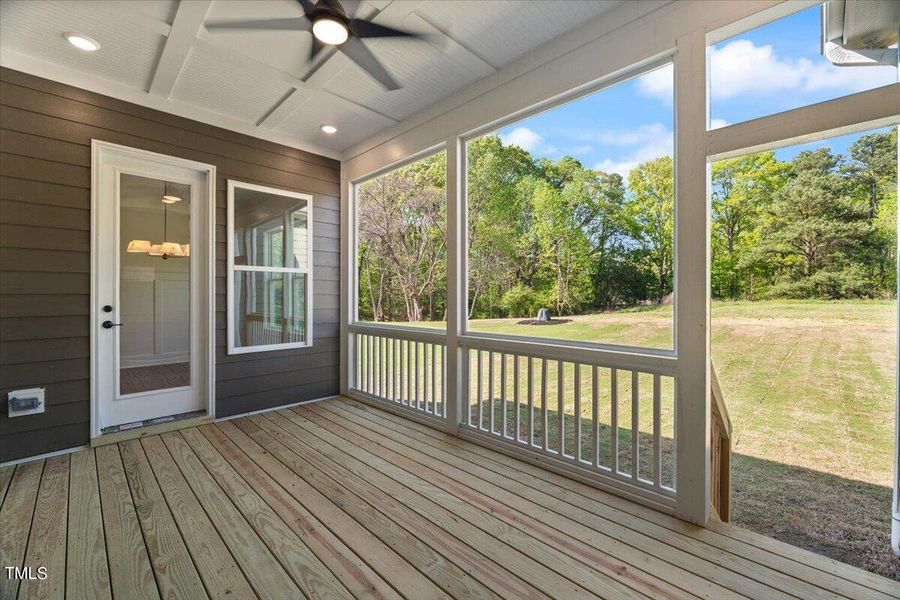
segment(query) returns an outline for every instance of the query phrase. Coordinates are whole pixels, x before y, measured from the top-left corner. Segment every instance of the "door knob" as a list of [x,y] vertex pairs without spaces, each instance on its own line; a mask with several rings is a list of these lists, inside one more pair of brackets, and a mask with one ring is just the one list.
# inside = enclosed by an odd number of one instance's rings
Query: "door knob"
[[114,323],[109,320],[107,320],[102,323],[102,327],[106,329],[110,329],[114,327],[120,327],[124,324],[120,323]]

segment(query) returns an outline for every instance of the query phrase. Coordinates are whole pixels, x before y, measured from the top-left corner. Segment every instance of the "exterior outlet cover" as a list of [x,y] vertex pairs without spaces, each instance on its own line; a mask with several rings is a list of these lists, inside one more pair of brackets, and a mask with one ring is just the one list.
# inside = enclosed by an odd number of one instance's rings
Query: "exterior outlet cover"
[[45,388],[31,388],[27,389],[15,390],[8,393],[8,417],[10,418],[41,413],[45,412]]

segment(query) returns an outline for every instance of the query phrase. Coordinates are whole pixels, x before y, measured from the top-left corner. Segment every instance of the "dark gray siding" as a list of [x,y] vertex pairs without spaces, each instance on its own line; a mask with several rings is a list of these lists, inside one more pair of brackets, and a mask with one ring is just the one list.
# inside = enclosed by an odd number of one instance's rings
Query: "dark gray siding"
[[[4,461],[87,443],[89,438],[90,190],[90,144],[92,138],[212,164],[217,166],[216,259],[216,388],[218,417],[335,394],[339,385],[338,307],[339,303],[339,161],[231,132],[7,69],[0,69],[0,392],[4,406],[0,412],[0,460]],[[226,180],[230,178],[314,194],[314,346],[308,349],[226,356],[225,256]],[[45,414],[7,419],[4,401],[10,388],[46,386],[47,408]]]

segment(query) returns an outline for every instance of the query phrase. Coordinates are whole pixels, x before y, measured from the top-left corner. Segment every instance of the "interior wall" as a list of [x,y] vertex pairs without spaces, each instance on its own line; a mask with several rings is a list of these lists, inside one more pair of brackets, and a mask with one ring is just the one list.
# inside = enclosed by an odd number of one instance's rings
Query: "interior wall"
[[[91,139],[96,139],[215,165],[217,169],[216,196],[216,404],[219,417],[337,394],[339,375],[338,315],[339,301],[339,161],[210,126],[4,68],[0,70],[0,328],[0,396],[5,404],[9,390],[30,387],[46,387],[46,411],[42,414],[8,419],[5,407],[0,410],[0,462],[85,444],[89,441],[90,393],[90,179]],[[313,346],[309,348],[228,356],[226,352],[226,181],[230,179],[313,194],[314,254]]]

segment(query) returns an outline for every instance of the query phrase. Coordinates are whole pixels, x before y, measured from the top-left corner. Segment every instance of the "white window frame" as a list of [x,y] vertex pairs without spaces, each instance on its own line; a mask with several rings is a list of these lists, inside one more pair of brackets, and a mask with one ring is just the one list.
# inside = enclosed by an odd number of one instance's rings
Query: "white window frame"
[[[360,186],[369,181],[447,150],[444,143],[431,147],[356,179],[350,183],[350,221],[352,225],[352,235],[349,246],[351,255],[350,262],[353,266],[351,275],[352,281],[349,293],[351,316],[351,325],[358,329],[367,328],[376,331],[380,329],[387,331],[393,330],[410,331],[422,331],[444,335],[447,329],[421,326],[414,323],[394,324],[390,325],[375,321],[359,320],[359,271],[358,267],[359,221],[358,216],[359,201],[358,197]],[[445,204],[449,201],[448,188],[449,182],[445,178]],[[449,205],[448,207],[447,225],[449,229]],[[448,272],[444,274],[447,278],[449,271],[449,261]]]
[[[677,275],[677,256],[673,255],[673,285],[672,346],[668,348],[636,346],[599,341],[582,341],[515,334],[499,334],[470,330],[469,325],[469,277],[468,180],[468,143],[484,135],[488,135],[542,113],[549,112],[612,88],[650,72],[671,65],[673,70],[673,90],[672,123],[674,132],[677,113],[674,102],[675,52],[669,52],[660,57],[633,65],[622,73],[587,86],[583,86],[567,93],[485,125],[459,136],[459,175],[461,183],[458,193],[460,198],[461,240],[461,271],[463,278],[460,291],[463,311],[460,315],[461,339],[517,341],[534,344],[561,345],[578,349],[597,350],[673,358],[676,356],[676,322],[678,318],[679,290]],[[673,165],[677,164],[677,145],[673,145]],[[673,230],[673,250],[677,239],[677,231]]]
[[[230,355],[312,347],[313,343],[313,272],[314,268],[313,253],[313,196],[309,194],[243,182],[228,179],[227,184],[227,352]],[[245,189],[307,201],[307,263],[304,268],[239,265],[234,265],[234,197],[236,189]],[[306,275],[305,327],[305,340],[301,342],[291,342],[250,346],[236,346],[235,318],[236,314],[234,284],[236,271],[255,273],[285,273]],[[286,255],[288,233],[286,230],[283,234],[283,254]],[[289,223],[293,232],[293,220]],[[270,293],[266,289],[266,300]],[[283,288],[283,295],[287,293]]]

